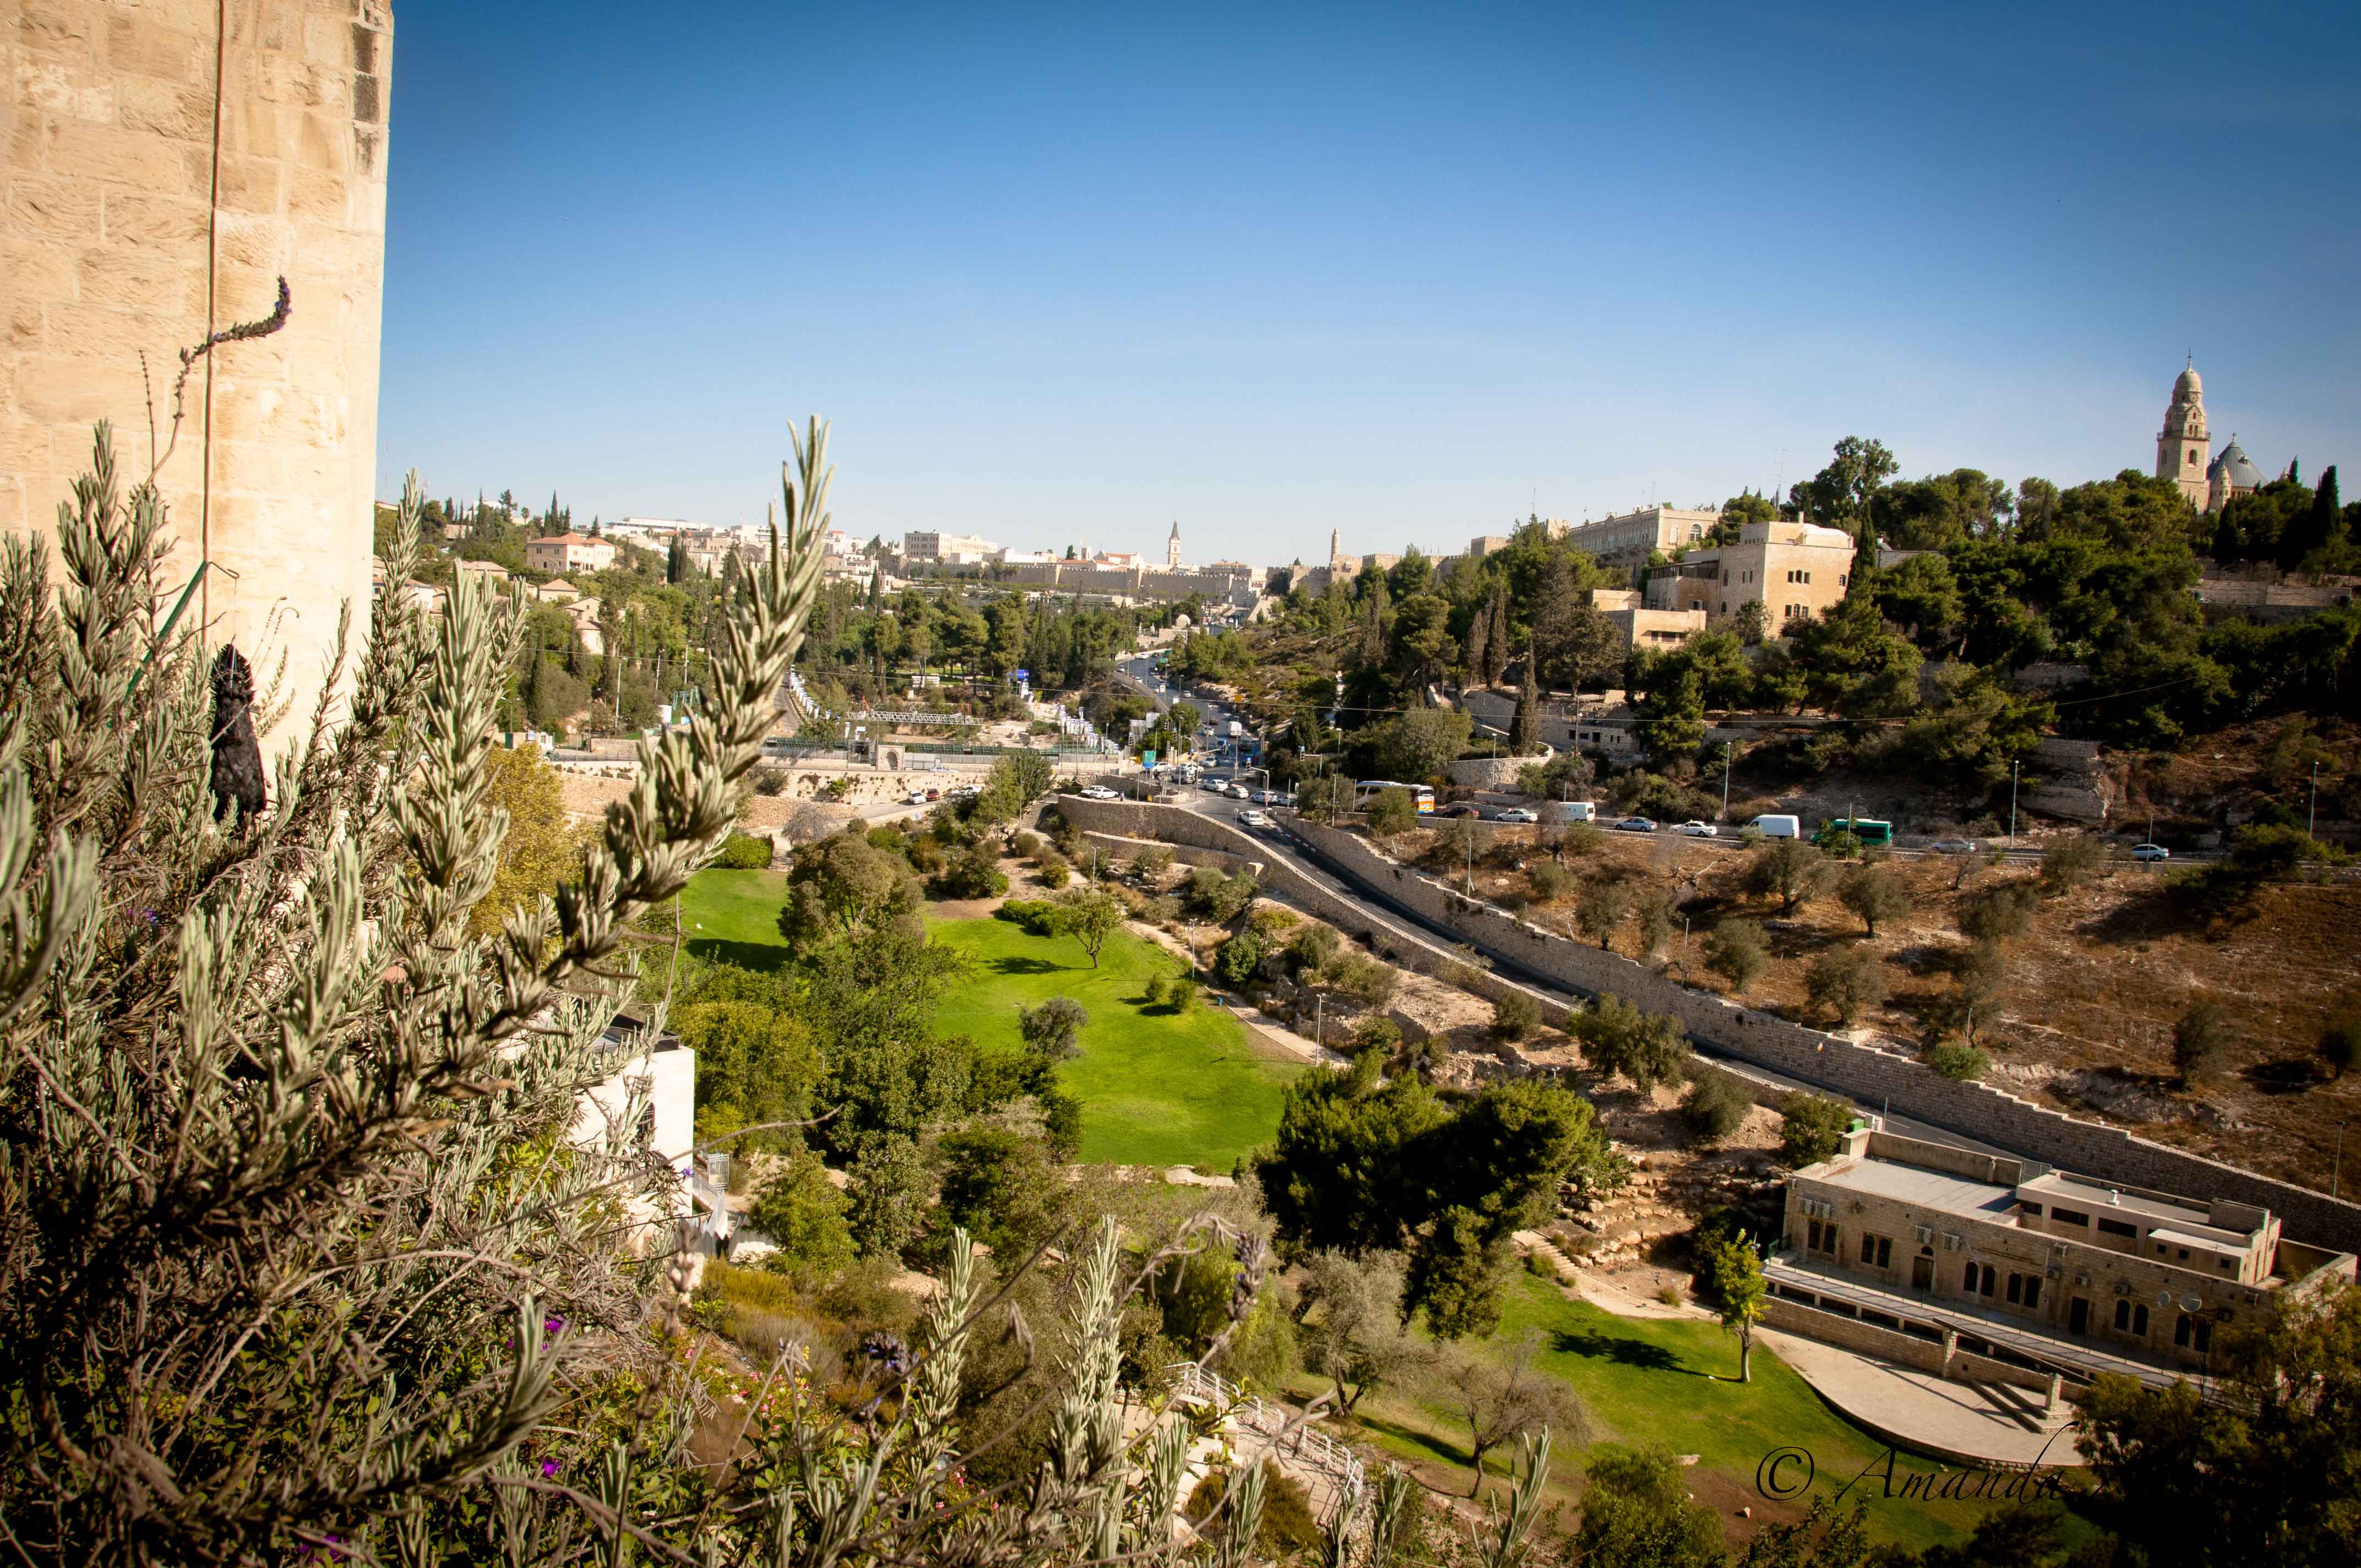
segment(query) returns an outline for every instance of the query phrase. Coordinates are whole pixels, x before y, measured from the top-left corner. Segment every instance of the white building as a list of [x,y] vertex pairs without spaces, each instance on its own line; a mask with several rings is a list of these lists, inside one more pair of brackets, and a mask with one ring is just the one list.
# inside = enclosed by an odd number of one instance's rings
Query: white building
[[902,556],[906,562],[945,565],[984,565],[1004,548],[994,542],[972,536],[932,531],[911,531],[904,535]]

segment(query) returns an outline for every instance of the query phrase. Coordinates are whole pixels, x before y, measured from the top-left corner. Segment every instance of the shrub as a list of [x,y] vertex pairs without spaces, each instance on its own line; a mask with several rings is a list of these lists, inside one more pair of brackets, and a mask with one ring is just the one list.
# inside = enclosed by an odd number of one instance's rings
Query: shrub
[[1142,876],[1153,880],[1160,877],[1172,865],[1174,857],[1170,850],[1160,846],[1141,850],[1134,863]]
[[1298,971],[1322,970],[1336,957],[1341,948],[1341,939],[1335,930],[1326,925],[1307,925],[1291,936],[1285,949],[1290,961]]
[[1401,790],[1387,790],[1379,793],[1369,804],[1367,814],[1367,828],[1373,836],[1382,839],[1393,838],[1416,827],[1419,819],[1414,802],[1409,792]]
[[1726,1071],[1700,1065],[1694,1072],[1681,1104],[1681,1115],[1693,1145],[1701,1146],[1718,1142],[1738,1129],[1753,1103],[1751,1095],[1740,1080]]
[[1741,876],[1741,888],[1752,895],[1778,898],[1783,916],[1790,915],[1820,888],[1828,869],[1819,849],[1795,838],[1771,839],[1752,853]]
[[1613,937],[1631,910],[1632,897],[1629,887],[1619,880],[1597,878],[1586,884],[1576,903],[1576,922],[1584,934],[1596,940],[1602,949],[1609,948]]
[[2043,894],[2053,896],[2070,893],[2089,879],[2104,859],[2104,850],[2097,839],[2076,833],[2047,844],[2039,871],[2038,884]]
[[937,880],[938,891],[945,897],[958,899],[981,899],[995,896],[1007,891],[1007,879],[998,869],[997,859],[986,845],[979,843],[962,848],[948,858]]
[[772,864],[773,846],[768,839],[734,831],[729,835],[714,864],[724,869],[749,870],[767,869]]
[[2031,927],[2039,895],[2035,883],[2016,880],[1992,887],[1962,905],[1957,921],[1962,933],[1975,942],[1995,942],[2025,934]]
[[1956,1043],[1946,1043],[1936,1047],[1926,1058],[1928,1067],[1942,1077],[1958,1080],[1971,1080],[1981,1079],[1990,1070],[1990,1060],[1984,1052],[1970,1045]]
[[1763,929],[1757,922],[1736,916],[1720,921],[1706,940],[1707,967],[1729,980],[1735,993],[1743,994],[1769,965],[1770,956]]
[[1143,986],[1143,1003],[1145,1006],[1153,1007],[1161,1005],[1166,998],[1167,981],[1162,975],[1150,975]]
[[1265,953],[1263,940],[1249,929],[1230,938],[1218,950],[1213,966],[1216,974],[1231,986],[1243,986],[1254,977]]
[[1018,831],[1010,841],[1011,852],[1017,858],[1030,860],[1038,855],[1043,847],[1043,839],[1029,831]]
[[755,794],[765,796],[775,796],[784,793],[792,779],[789,770],[774,765],[763,764],[752,769],[750,775]]
[[1591,822],[1576,823],[1567,828],[1562,838],[1561,846],[1565,853],[1577,857],[1587,857],[1597,853],[1607,840],[1603,830]]
[[1267,904],[1252,908],[1248,917],[1249,927],[1268,944],[1276,943],[1279,933],[1290,929],[1299,924],[1300,918],[1295,912],[1279,905]]
[[1057,905],[1044,900],[1008,899],[994,911],[994,918],[1023,926],[1032,936],[1046,937],[1057,935],[1061,910]]
[[1521,1041],[1530,1037],[1543,1025],[1542,1007],[1537,1000],[1521,991],[1509,991],[1496,1000],[1491,1032],[1495,1038],[1510,1042]]
[[1391,1000],[1399,982],[1399,972],[1386,963],[1356,954],[1343,953],[1327,967],[1323,977],[1336,989],[1366,1008],[1381,1009]]
[[2316,1047],[2316,1052],[2334,1078],[2340,1079],[2348,1071],[2361,1065],[2361,1023],[2347,1022],[2329,1026],[2323,1032]]
[[2171,1055],[2180,1083],[2190,1088],[2219,1077],[2227,1066],[2231,1037],[2229,1014],[2219,1003],[2202,999],[2190,1006],[2174,1025],[2171,1036]]
[[1783,1119],[1781,1160],[1792,1168],[1824,1161],[1835,1154],[1840,1140],[1855,1118],[1854,1107],[1845,1102],[1799,1090],[1783,1096],[1777,1107]]
[[1389,1054],[1401,1043],[1402,1031],[1390,1018],[1379,1016],[1363,1017],[1355,1023],[1347,1038],[1356,1052],[1375,1050]]
[[[1311,1508],[1309,1497],[1302,1485],[1285,1474],[1277,1464],[1265,1460],[1263,1471],[1263,1503],[1254,1543],[1259,1555],[1274,1560],[1284,1560],[1319,1545],[1323,1538]],[[1193,1523],[1205,1520],[1219,1508],[1227,1491],[1228,1473],[1218,1471],[1206,1475],[1192,1491],[1184,1508],[1185,1516]],[[1216,1528],[1207,1532],[1218,1539],[1221,1531]]]
[[1526,876],[1533,896],[1536,900],[1550,901],[1564,896],[1572,886],[1575,879],[1567,870],[1554,861],[1538,861],[1527,868]]
[[1192,1014],[1200,999],[1197,984],[1188,976],[1176,976],[1168,981],[1164,994],[1164,1004],[1175,1016],[1185,1016]]
[[1598,1072],[1621,1075],[1643,1091],[1679,1078],[1688,1049],[1678,1021],[1669,1016],[1648,1014],[1618,996],[1602,995],[1594,1007],[1575,1016],[1569,1031],[1581,1042],[1586,1061]]
[[1036,877],[1047,888],[1057,889],[1064,887],[1071,876],[1071,867],[1063,857],[1053,852],[1046,852],[1036,861]]
[[1831,1014],[1840,1026],[1850,1026],[1861,1011],[1883,1001],[1890,990],[1883,968],[1872,954],[1859,947],[1850,946],[1823,952],[1809,967],[1805,981],[1809,1004]]

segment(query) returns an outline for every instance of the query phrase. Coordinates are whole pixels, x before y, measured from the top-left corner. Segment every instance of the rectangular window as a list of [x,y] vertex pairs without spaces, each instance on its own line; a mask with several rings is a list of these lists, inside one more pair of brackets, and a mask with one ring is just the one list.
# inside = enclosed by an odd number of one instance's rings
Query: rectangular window
[[2044,1212],[2042,1205],[2032,1201],[2019,1201],[2018,1208],[2020,1212],[2029,1217],[2041,1217]]
[[2130,1223],[2101,1218],[2098,1222],[2098,1229],[2101,1234],[2136,1240],[2138,1233],[2136,1226]]
[[2084,1212],[2059,1208],[2051,1208],[2049,1217],[2058,1223],[2086,1227],[2090,1224],[2090,1216]]
[[2225,1257],[2218,1259],[2220,1269],[2224,1272],[2235,1272],[2235,1260]]
[[1883,1268],[1890,1266],[1892,1242],[1890,1238],[1864,1234],[1861,1245],[1861,1263]]

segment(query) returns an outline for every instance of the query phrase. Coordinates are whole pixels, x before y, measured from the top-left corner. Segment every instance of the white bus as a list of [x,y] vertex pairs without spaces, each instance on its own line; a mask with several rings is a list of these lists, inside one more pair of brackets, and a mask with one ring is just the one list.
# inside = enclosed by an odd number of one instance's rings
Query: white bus
[[1358,781],[1355,786],[1355,809],[1366,810],[1377,795],[1388,790],[1403,790],[1412,796],[1418,815],[1432,815],[1435,809],[1435,796],[1433,787],[1382,780]]

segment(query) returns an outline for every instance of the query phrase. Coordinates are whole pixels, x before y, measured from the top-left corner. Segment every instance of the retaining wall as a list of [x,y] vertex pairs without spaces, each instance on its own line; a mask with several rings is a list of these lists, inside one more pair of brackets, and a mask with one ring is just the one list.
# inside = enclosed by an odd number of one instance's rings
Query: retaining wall
[[1613,993],[1647,1011],[1675,1016],[1691,1036],[1734,1057],[1955,1131],[2084,1175],[2205,1199],[2227,1198],[2268,1207],[2299,1240],[2361,1252],[2361,1206],[2041,1107],[1980,1083],[1946,1080],[1910,1057],[1863,1046],[1743,1006],[1715,993],[1686,987],[1639,962],[1543,931],[1488,904],[1471,900],[1382,855],[1356,835],[1290,817],[1288,828],[1346,872],[1464,939],[1587,994]]
[[1774,1295],[1764,1297],[1762,1325],[1933,1374],[1943,1375],[1945,1358],[1942,1345],[1897,1331],[1864,1322],[1854,1317],[1826,1311]]
[[[2262,1205],[2281,1217],[2291,1237],[2361,1253],[2361,1206],[2055,1112],[1982,1084],[1941,1078],[1912,1058],[1865,1047],[1678,983],[1642,963],[1549,933],[1485,903],[1471,900],[1382,855],[1358,836],[1289,816],[1286,828],[1347,873],[1479,948],[1504,956],[1578,992],[1616,994],[1646,1011],[1675,1016],[1692,1036],[1730,1056],[2037,1158],[2080,1174],[2205,1199],[2224,1198]],[[1378,945],[1404,966],[1434,974],[1451,956],[1374,925],[1366,911],[1297,873],[1246,834],[1180,807],[1061,797],[1057,803],[1080,828],[1221,850],[1266,863],[1265,883],[1350,936],[1374,932]],[[1517,986],[1486,971],[1468,988],[1490,998]],[[1543,999],[1554,1023],[1565,1015],[1562,1004]]]

